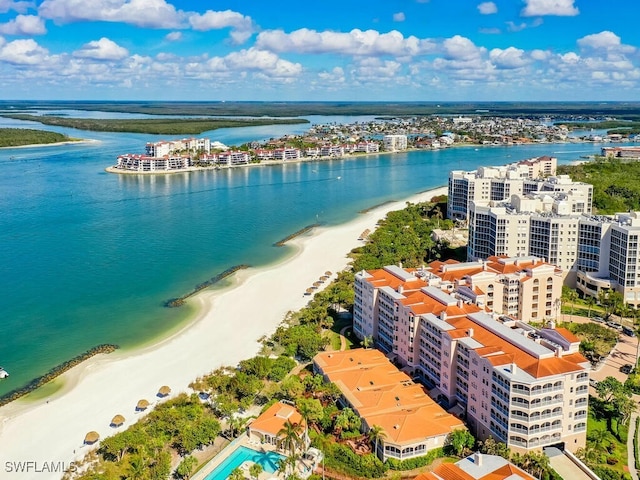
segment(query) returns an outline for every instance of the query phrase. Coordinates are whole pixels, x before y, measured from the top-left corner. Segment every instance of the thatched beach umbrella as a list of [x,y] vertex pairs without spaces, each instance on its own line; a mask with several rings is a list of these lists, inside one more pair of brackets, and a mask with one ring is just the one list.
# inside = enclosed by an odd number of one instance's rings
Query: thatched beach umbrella
[[328,275],[324,275],[320,277],[320,280],[325,281],[329,279],[330,277]]
[[313,286],[315,287],[319,287],[322,283],[323,282],[317,281],[315,282],[314,282]]
[[120,427],[125,422],[125,418],[122,415],[118,414],[116,415],[115,415],[111,421],[110,426],[115,427]]
[[305,295],[311,295],[313,292],[313,288],[307,288],[305,292]]
[[150,403],[145,399],[141,399],[137,404],[136,406],[136,410],[140,411],[144,410],[148,407]]
[[165,385],[165,386],[160,387],[160,388],[157,395],[160,397],[164,397],[168,396],[171,392],[171,388],[170,387]]
[[326,270],[325,275],[329,276],[333,274],[332,273],[331,271],[327,271]]
[[91,445],[98,441],[100,437],[98,433],[95,431],[91,431],[86,434],[84,441],[85,444],[90,445]]

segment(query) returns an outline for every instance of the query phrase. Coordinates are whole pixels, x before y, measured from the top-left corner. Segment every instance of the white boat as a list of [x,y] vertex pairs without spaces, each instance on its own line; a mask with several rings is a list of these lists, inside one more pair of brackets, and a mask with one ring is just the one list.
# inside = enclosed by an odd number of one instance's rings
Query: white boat
[[0,367],[0,379],[3,379],[9,377],[9,373],[2,367]]

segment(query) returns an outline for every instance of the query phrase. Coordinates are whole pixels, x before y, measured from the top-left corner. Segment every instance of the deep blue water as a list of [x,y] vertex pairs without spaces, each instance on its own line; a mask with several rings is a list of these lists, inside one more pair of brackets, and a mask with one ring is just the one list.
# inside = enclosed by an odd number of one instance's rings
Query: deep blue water
[[[103,342],[131,347],[165,334],[191,314],[189,308],[169,309],[162,306],[166,300],[191,291],[194,286],[237,264],[263,265],[277,261],[287,255],[287,249],[274,247],[273,243],[314,222],[335,225],[356,217],[358,211],[391,200],[399,200],[429,188],[446,184],[448,170],[506,163],[541,155],[556,155],[562,163],[600,151],[601,144],[564,144],[503,147],[461,148],[279,166],[196,172],[163,176],[122,176],[103,172],[120,153],[141,152],[146,142],[160,137],[146,135],[85,132],[1,119],[0,125],[45,128],[78,137],[97,139],[98,143],[0,150],[0,339],[0,364],[13,375],[0,383],[0,394],[17,387],[63,361]],[[291,125],[211,131],[202,135],[231,144],[304,131],[308,126]],[[314,117],[315,122],[354,120],[345,118]]]

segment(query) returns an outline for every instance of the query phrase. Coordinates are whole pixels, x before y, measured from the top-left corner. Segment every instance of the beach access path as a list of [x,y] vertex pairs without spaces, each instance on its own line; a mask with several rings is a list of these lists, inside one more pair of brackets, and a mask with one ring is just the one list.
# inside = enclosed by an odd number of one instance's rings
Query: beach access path
[[[181,331],[155,345],[132,352],[115,352],[109,355],[99,355],[70,370],[61,377],[66,386],[58,395],[35,403],[17,401],[0,408],[0,469],[18,467],[17,462],[30,462],[28,468],[1,474],[15,480],[60,478],[60,473],[42,472],[45,462],[66,465],[81,459],[89,451],[98,447],[100,442],[90,446],[82,444],[88,431],[95,431],[103,438],[125,429],[147,412],[136,412],[136,403],[144,398],[152,404],[164,401],[157,396],[159,388],[165,384],[173,389],[168,398],[188,389],[189,382],[223,365],[233,365],[258,353],[261,346],[258,339],[273,332],[289,311],[297,311],[309,302],[309,297],[304,295],[305,288],[326,271],[339,272],[348,265],[348,252],[360,244],[358,237],[364,229],[376,229],[376,222],[389,212],[404,208],[407,200],[414,203],[430,200],[433,196],[446,194],[447,188],[441,187],[395,202],[385,204],[360,215],[353,221],[331,228],[317,228],[288,242],[296,251],[280,264],[259,268],[251,268],[234,273],[232,286],[222,290],[204,290],[188,301],[199,307],[197,317]],[[122,414],[126,420],[122,427],[114,428],[109,425],[115,414]]]

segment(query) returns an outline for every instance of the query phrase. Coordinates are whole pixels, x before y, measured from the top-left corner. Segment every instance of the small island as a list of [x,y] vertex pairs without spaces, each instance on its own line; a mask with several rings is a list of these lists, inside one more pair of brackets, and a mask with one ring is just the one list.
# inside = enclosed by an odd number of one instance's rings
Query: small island
[[12,128],[0,128],[0,148],[14,147],[34,145],[43,145],[76,141],[80,141],[80,139],[75,139],[59,133],[32,129]]

